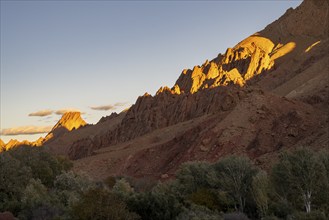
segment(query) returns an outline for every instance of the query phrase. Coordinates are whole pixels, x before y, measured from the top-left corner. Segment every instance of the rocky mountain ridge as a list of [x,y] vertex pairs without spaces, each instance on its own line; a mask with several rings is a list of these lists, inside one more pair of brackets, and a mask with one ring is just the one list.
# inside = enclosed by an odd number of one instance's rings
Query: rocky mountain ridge
[[81,113],[79,112],[67,112],[63,114],[61,118],[55,125],[52,129],[46,136],[43,141],[43,145],[44,144],[47,142],[49,142],[58,137],[62,136],[63,134],[73,130],[78,129],[88,124],[81,118]]
[[281,151],[302,146],[318,149],[329,148],[329,127],[327,110],[329,106],[329,49],[328,22],[329,0],[304,0],[302,4],[295,9],[288,9],[284,15],[261,31],[252,35],[213,59],[191,69],[184,69],[173,87],[161,87],[154,96],[146,93],[138,98],[133,106],[127,111],[102,118],[96,125],[84,126],[77,130],[68,131],[62,127],[62,122],[57,123],[42,145],[53,153],[67,155],[74,160],[76,170],[85,172],[97,179],[101,179],[111,175],[128,175],[138,177],[152,176],[158,178],[172,176],[181,163],[192,160],[201,160],[214,161],[223,156],[230,154],[242,154],[247,155],[260,165],[266,168],[278,155]]
[[[215,59],[206,62],[200,66],[195,66],[192,70],[188,69],[184,70],[172,88],[164,87],[160,88],[154,97],[148,94],[139,97],[134,105],[130,108],[125,117],[117,128],[108,131],[106,135],[96,137],[92,140],[88,138],[79,140],[71,145],[69,152],[70,157],[75,159],[88,156],[77,152],[91,152],[96,149],[127,141],[161,128],[205,115],[233,109],[242,99],[243,90],[238,87],[259,87],[266,91],[273,92],[285,83],[288,75],[292,78],[308,69],[305,65],[309,59],[314,59],[313,51],[317,52],[317,56],[327,61],[328,57],[326,53],[320,53],[316,50],[327,47],[328,43],[328,27],[321,22],[327,19],[328,2],[318,3],[311,0],[306,0],[297,9],[290,9],[279,19],[268,26],[264,30],[249,37],[239,43],[234,47],[228,49],[224,55],[219,54]],[[272,79],[281,74],[281,70],[286,68],[297,69],[293,73],[289,73],[277,80]],[[325,96],[320,98],[322,105],[327,98],[325,91],[328,91],[328,85],[324,83],[321,94]],[[302,27],[301,22],[310,23],[321,23],[322,29],[314,26]],[[326,76],[325,72],[320,72],[320,79]],[[272,84],[267,80],[266,76],[271,76]],[[312,20],[314,16],[310,17],[314,13],[320,15]],[[315,42],[323,42],[322,44],[313,46]],[[325,71],[328,65],[324,65],[321,71]],[[276,27],[285,25],[290,29]],[[292,55],[295,59],[290,62]],[[306,93],[309,99],[313,98]],[[90,150],[81,150],[86,147]],[[296,23],[296,28],[292,25]],[[327,82],[326,77],[323,81]]]
[[63,114],[61,118],[55,125],[51,130],[45,137],[41,137],[35,141],[29,141],[25,140],[23,141],[19,141],[15,139],[11,139],[8,143],[4,143],[0,138],[0,152],[9,150],[15,147],[22,146],[30,146],[37,147],[42,146],[48,142],[51,142],[52,140],[57,138],[72,130],[78,129],[87,125],[87,124],[81,117],[81,113],[79,112],[67,112]]

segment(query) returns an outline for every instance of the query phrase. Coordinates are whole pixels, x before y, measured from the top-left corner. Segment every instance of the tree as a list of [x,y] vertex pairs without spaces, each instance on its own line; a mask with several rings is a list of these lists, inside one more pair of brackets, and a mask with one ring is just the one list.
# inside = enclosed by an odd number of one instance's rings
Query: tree
[[221,160],[214,165],[218,178],[218,188],[219,188],[225,191],[232,197],[235,202],[235,209],[243,213],[246,202],[246,200],[250,194],[252,186],[253,177],[257,174],[258,170],[251,162],[249,159],[244,157],[231,156]]
[[30,147],[20,147],[12,149],[8,152],[12,157],[20,161],[23,165],[31,168],[33,177],[35,179],[40,179],[43,184],[49,187],[51,187],[57,175],[58,175],[63,171],[70,168],[70,162],[65,159],[61,157],[56,158],[56,157],[46,152],[44,148]]
[[176,197],[171,191],[170,187],[166,184],[158,184],[153,190],[148,192],[142,193],[138,193],[131,196],[128,200],[128,205],[130,210],[135,212],[142,217],[143,220],[170,220],[175,219],[182,210],[182,207]]
[[70,207],[76,202],[80,199],[81,194],[82,194],[90,189],[95,187],[94,183],[87,177],[80,175],[78,175],[72,171],[68,171],[70,172],[64,172],[60,175],[57,176],[54,182],[54,191],[62,204],[66,207]]
[[201,162],[197,161],[199,162],[188,162],[183,164],[178,171],[176,175],[176,186],[178,187],[177,191],[178,191],[182,194],[186,195],[194,192],[201,188],[209,188],[216,183],[216,176],[213,168],[209,163],[205,162]]
[[273,167],[272,172],[272,181],[277,192],[281,196],[292,202],[299,199],[303,201],[303,205],[307,213],[311,212],[312,202],[315,196],[323,185],[323,181],[325,178],[325,169],[323,165],[319,160],[316,154],[312,151],[306,148],[302,148],[291,153],[287,153],[282,155],[279,162]]
[[72,213],[72,219],[90,220],[88,219],[101,220],[105,219],[108,220],[132,220],[139,219],[138,215],[129,211],[126,206],[125,202],[121,200],[119,196],[105,189],[99,188],[95,188],[89,190],[83,194],[80,200],[73,206]]
[[186,209],[181,213],[179,215],[176,219],[177,220],[221,220],[223,219],[222,215],[216,212],[210,210],[203,206],[199,206],[193,205],[192,206],[187,209]]
[[124,196],[128,196],[128,195],[133,193],[134,191],[134,190],[128,182],[123,178],[121,179],[116,181],[115,185],[113,187],[112,191],[119,194],[120,195]]
[[23,190],[23,195],[21,201],[21,210],[18,217],[21,219],[53,219],[61,213],[61,209],[57,207],[58,205],[57,198],[49,193],[45,185],[43,185],[39,179],[36,180],[32,178],[29,182],[24,191]]
[[24,190],[29,181],[32,176],[31,170],[29,167],[23,166],[21,162],[13,157],[7,152],[0,153],[0,210],[6,210],[10,211],[16,215],[19,211],[20,207],[20,201]]
[[265,217],[267,213],[269,204],[269,194],[268,196],[269,190],[269,185],[270,185],[266,172],[262,171],[255,175],[252,181],[252,194],[258,209],[259,213],[261,217]]

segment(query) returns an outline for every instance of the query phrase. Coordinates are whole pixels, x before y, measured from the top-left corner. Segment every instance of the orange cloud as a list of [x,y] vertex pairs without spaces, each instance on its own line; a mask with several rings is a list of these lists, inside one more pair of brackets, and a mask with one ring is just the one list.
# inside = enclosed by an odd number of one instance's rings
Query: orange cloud
[[17,127],[13,128],[3,129],[0,131],[0,135],[8,136],[15,135],[21,135],[26,134],[24,135],[37,134],[47,133],[53,128],[50,126],[20,126],[22,127]]
[[42,110],[28,114],[28,116],[37,116],[42,117],[51,115],[53,112],[52,110]]

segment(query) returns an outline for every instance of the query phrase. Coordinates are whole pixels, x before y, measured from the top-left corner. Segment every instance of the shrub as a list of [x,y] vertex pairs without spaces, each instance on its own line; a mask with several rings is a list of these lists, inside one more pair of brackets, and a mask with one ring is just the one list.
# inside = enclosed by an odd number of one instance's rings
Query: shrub
[[73,206],[72,211],[72,218],[74,219],[87,220],[91,219],[98,220],[106,219],[111,220],[132,220],[139,219],[138,215],[129,211],[127,208],[125,203],[116,195],[105,189],[98,188],[96,189],[91,189],[84,193],[79,201]]

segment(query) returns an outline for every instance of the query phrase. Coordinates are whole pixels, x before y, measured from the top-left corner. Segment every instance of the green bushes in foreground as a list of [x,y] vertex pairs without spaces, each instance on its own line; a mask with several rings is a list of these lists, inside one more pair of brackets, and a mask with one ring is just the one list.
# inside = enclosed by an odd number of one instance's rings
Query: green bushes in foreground
[[182,165],[176,174],[176,178],[165,183],[151,184],[147,181],[110,177],[101,182],[95,182],[85,176],[69,171],[72,165],[70,161],[50,155],[41,148],[26,148],[22,147],[0,154],[0,212],[9,211],[20,219],[74,219],[159,220],[176,220],[249,219],[261,219],[265,220],[290,219],[314,220],[329,219],[329,152],[316,153],[305,148],[282,154],[270,172],[266,172],[255,166],[248,158],[235,156],[226,157],[212,164],[205,162],[189,162]]

